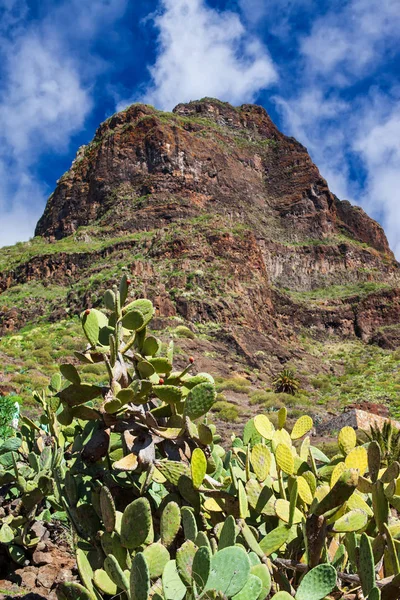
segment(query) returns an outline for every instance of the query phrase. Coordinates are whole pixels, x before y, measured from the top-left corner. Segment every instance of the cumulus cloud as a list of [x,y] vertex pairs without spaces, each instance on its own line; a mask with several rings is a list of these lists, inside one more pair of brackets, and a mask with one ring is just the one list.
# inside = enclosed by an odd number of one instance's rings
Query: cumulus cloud
[[367,171],[367,177],[363,202],[367,210],[379,215],[389,240],[396,255],[400,258],[400,147],[399,143],[400,135],[400,110],[399,99],[380,94],[374,94],[365,107],[358,124],[358,131],[353,144],[354,151],[358,153]]
[[[399,118],[400,112],[395,97],[396,84],[389,72],[382,78],[383,64],[396,52],[400,13],[392,0],[351,0],[343,4],[335,2],[327,13],[317,18],[313,24],[309,35],[300,40],[301,53],[296,60],[297,93],[287,97],[277,96],[275,100],[287,132],[295,136],[306,145],[334,193],[359,204],[373,217],[379,220],[384,227],[391,245],[400,257],[400,192],[400,153],[398,142],[400,131]],[[370,81],[376,81],[376,87],[383,83],[380,93],[370,85]]]
[[333,77],[336,84],[341,85],[346,85],[350,79],[367,74],[368,70],[382,58],[394,42],[397,44],[400,21],[399,3],[392,0],[353,0],[344,4],[340,11],[340,3],[333,3],[332,10],[314,21],[311,34],[303,39],[301,45],[301,50],[307,59],[309,69],[320,76]]
[[[32,235],[35,224],[43,209],[48,190],[34,176],[33,167],[43,155],[52,151],[59,153],[67,150],[71,137],[81,129],[92,106],[91,83],[100,68],[97,59],[90,56],[90,43],[100,27],[105,26],[109,27],[112,20],[121,17],[126,6],[126,0],[94,0],[88,5],[75,0],[55,5],[41,21],[27,21],[28,5],[22,0],[6,0],[1,4],[0,55],[2,59],[0,100],[0,171],[1,175],[0,194],[0,246],[24,239]],[[71,50],[70,42],[79,38],[82,54]]]
[[[238,15],[229,11],[221,12],[207,7],[203,0],[162,0],[162,12],[155,16],[155,24],[159,31],[157,60],[150,69],[151,83],[141,99],[163,109],[170,109],[179,102],[210,96],[229,101],[235,104],[252,101],[260,90],[264,89],[276,81],[277,75],[274,65],[264,45],[258,40],[247,32]],[[121,102],[118,107],[122,108],[130,102]]]

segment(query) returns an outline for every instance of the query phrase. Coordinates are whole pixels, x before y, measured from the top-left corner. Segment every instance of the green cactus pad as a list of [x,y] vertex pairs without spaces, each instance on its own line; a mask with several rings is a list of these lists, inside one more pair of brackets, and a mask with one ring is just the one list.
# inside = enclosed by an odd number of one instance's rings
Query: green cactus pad
[[359,509],[349,511],[337,520],[335,522],[333,526],[333,530],[338,533],[354,532],[359,531],[365,527],[368,521],[368,516],[363,510]]
[[181,578],[180,578],[175,560],[170,560],[166,565],[163,572],[162,577],[162,584],[165,600],[183,600],[186,594],[187,589]]
[[[291,509],[289,501],[282,499],[278,499],[275,503],[275,511],[277,516],[284,522],[289,524]],[[294,507],[293,515],[292,517],[293,523],[300,523],[304,518],[303,513],[296,507]]]
[[122,517],[121,528],[121,545],[130,549],[134,549],[140,546],[146,539],[151,529],[152,521],[151,509],[149,502],[146,498],[138,498],[126,507]]
[[193,420],[205,415],[211,408],[214,403],[216,396],[216,390],[214,385],[209,382],[204,382],[193,387],[186,398],[184,409],[184,415]]
[[375,573],[373,553],[371,543],[367,535],[363,533],[360,540],[359,555],[359,566],[358,571],[364,596],[367,597],[371,591],[375,586]]
[[96,596],[88,590],[83,586],[78,583],[74,582],[63,582],[57,587],[56,592],[58,600],[96,600]]
[[293,600],[293,598],[288,592],[284,591],[281,591],[279,592],[273,596],[272,596],[271,600]]
[[241,590],[236,594],[231,597],[235,600],[257,600],[261,593],[262,589],[262,583],[260,579],[254,574],[250,574],[245,584]]
[[296,593],[296,600],[321,600],[330,593],[331,593],[336,586],[337,575],[334,567],[328,564],[320,564],[306,573],[302,579]]
[[197,385],[201,383],[206,383],[208,382],[214,384],[214,379],[210,374],[206,373],[199,373],[197,374],[192,376],[188,375],[185,375],[182,379],[183,382],[185,386],[189,389],[191,389]]
[[144,323],[143,327],[149,323],[153,316],[155,311],[153,305],[151,301],[147,299],[138,299],[126,305],[122,310],[124,315],[132,310],[137,310],[141,312],[144,319]]
[[130,600],[147,600],[150,588],[150,578],[148,565],[143,553],[139,552],[134,556],[130,573]]
[[129,582],[128,578],[124,572],[116,558],[112,555],[108,555],[104,561],[104,568],[108,576],[114,583],[119,589],[125,590],[129,590]]
[[255,575],[261,580],[262,584],[261,592],[258,597],[258,600],[263,600],[267,597],[270,592],[271,588],[271,575],[269,570],[266,564],[256,564],[251,566],[251,574]]
[[99,338],[100,328],[108,326],[108,320],[106,316],[102,312],[95,309],[91,309],[87,315],[86,311],[81,315],[82,325],[83,330],[91,346],[94,347],[98,344]]
[[250,562],[247,554],[241,547],[229,547],[221,550],[211,557],[211,561],[210,574],[206,586],[206,590],[213,590],[223,593],[226,597],[231,597],[238,593],[245,586],[250,574]]
[[85,552],[81,549],[77,547],[76,554],[76,560],[79,573],[81,579],[85,587],[91,592],[93,592],[93,586],[92,581],[94,573],[91,565],[89,561]]
[[165,507],[162,513],[160,521],[160,531],[162,543],[167,547],[171,545],[175,538],[179,530],[181,522],[181,514],[180,509],[177,503],[171,500]]
[[234,546],[235,544],[237,532],[236,531],[236,525],[234,517],[230,514],[225,520],[221,530],[219,539],[218,544],[218,551],[228,547]]
[[100,492],[100,503],[101,513],[105,528],[107,532],[111,533],[115,529],[116,511],[114,501],[112,495],[107,487],[103,486]]
[[311,417],[307,415],[304,415],[297,420],[292,430],[291,435],[291,440],[295,440],[299,439],[308,433],[313,427],[313,421]]
[[14,533],[12,529],[7,523],[3,523],[3,524],[0,529],[0,543],[7,544],[13,541],[14,537]]
[[160,349],[161,347],[161,343],[156,337],[150,335],[150,336],[146,337],[142,347],[142,355],[145,356],[151,356],[151,357],[155,356]]
[[198,529],[195,516],[193,510],[188,507],[184,506],[181,510],[182,522],[184,532],[184,536],[186,540],[190,540],[193,542],[195,542],[198,533]]
[[78,385],[81,383],[81,379],[79,374],[75,366],[69,363],[65,363],[60,365],[60,371],[61,373],[64,377],[66,379],[70,382]]
[[329,512],[333,510],[346,502],[356,488],[358,483],[358,471],[355,469],[350,469],[345,471],[344,471],[338,480],[325,497],[321,501],[316,503],[313,513],[319,516]]
[[375,588],[372,588],[368,596],[367,600],[380,600],[381,598],[381,592],[378,587],[373,587]]
[[143,327],[144,323],[144,319],[143,315],[140,311],[136,310],[131,310],[123,316],[122,321],[122,326],[126,329],[130,331],[135,331],[139,330]]
[[264,553],[268,556],[279,549],[283,544],[287,542],[290,534],[290,528],[283,526],[279,526],[273,530],[266,535],[260,542],[260,546]]
[[192,573],[193,579],[197,587],[198,592],[202,592],[206,585],[208,581],[210,575],[212,555],[209,545],[205,545],[200,547],[197,551],[194,557],[192,565]]
[[153,358],[149,358],[148,362],[152,365],[155,370],[156,373],[165,375],[170,373],[172,369],[172,365],[167,358],[161,357],[157,357]]
[[192,572],[194,557],[198,549],[194,542],[190,540],[186,540],[182,545],[176,552],[176,564],[178,572],[182,580],[187,586],[191,586],[192,582]]
[[157,542],[151,544],[144,549],[143,554],[147,562],[149,570],[150,580],[161,576],[163,572],[165,565],[170,561],[170,555],[167,549],[161,543]]
[[268,475],[270,471],[272,458],[270,450],[265,445],[261,444],[255,444],[252,449],[251,454],[251,463],[253,467],[255,475],[260,482],[264,481]]
[[153,385],[153,391],[156,396],[162,401],[168,404],[176,404],[182,400],[182,390],[174,385]]
[[97,569],[94,573],[93,580],[97,588],[102,592],[107,595],[114,596],[117,592],[117,586],[108,575],[105,570],[101,569]]
[[207,461],[204,452],[199,448],[195,448],[192,454],[191,461],[191,472],[192,476],[193,486],[198,489],[201,485],[206,474],[207,466]]
[[171,461],[157,461],[156,466],[157,468],[167,480],[174,485],[178,485],[180,478],[185,475],[190,477],[190,470],[188,466],[183,462]]

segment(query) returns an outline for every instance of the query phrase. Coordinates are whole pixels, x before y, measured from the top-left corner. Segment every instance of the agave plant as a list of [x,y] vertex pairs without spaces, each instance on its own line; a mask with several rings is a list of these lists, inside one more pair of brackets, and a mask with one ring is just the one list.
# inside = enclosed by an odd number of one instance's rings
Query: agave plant
[[298,379],[297,379],[293,370],[285,368],[277,375],[273,381],[274,391],[277,393],[286,393],[291,395],[295,395],[298,389],[300,384]]

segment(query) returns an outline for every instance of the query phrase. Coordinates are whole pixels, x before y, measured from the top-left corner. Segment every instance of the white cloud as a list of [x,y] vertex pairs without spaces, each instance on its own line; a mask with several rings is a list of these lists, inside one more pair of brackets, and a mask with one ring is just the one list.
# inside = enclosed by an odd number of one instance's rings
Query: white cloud
[[353,144],[353,148],[360,156],[367,170],[367,177],[365,193],[363,204],[367,210],[380,214],[382,223],[389,240],[396,255],[400,257],[400,115],[400,106],[397,99],[390,98],[386,96],[374,94],[364,111],[359,120],[358,131]]
[[[359,204],[373,217],[380,221],[396,254],[400,257],[400,131],[400,110],[396,101],[396,84],[390,72],[385,70],[386,62],[392,60],[398,50],[397,36],[400,23],[399,3],[391,0],[350,0],[344,3],[335,2],[329,6],[329,11],[316,19],[312,26],[310,35],[300,40],[301,55],[296,58],[297,93],[291,97],[275,98],[287,132],[295,136],[309,148],[312,157],[335,194]],[[377,91],[382,83],[386,86]]]
[[[170,109],[178,103],[206,96],[210,96],[229,101],[235,104],[252,101],[260,90],[266,88],[277,79],[276,71],[266,48],[254,37],[247,32],[237,14],[228,11],[222,12],[207,7],[203,0],[162,0],[163,11],[155,17],[155,25],[159,29],[158,48],[158,55],[155,63],[150,70],[152,81],[142,99],[162,109]],[[126,106],[129,102],[121,102],[119,108]]]
[[332,78],[337,85],[347,85],[349,79],[368,74],[368,69],[379,61],[393,42],[397,43],[400,23],[400,13],[398,0],[353,0],[342,5],[337,2],[333,3],[331,11],[316,20],[313,25],[311,34],[302,40],[301,49],[307,60],[308,69],[313,71],[314,76],[319,75]]
[[126,7],[127,0],[94,0],[88,4],[73,0],[50,8],[50,12],[40,21],[26,21],[27,5],[23,0],[6,0],[2,7],[4,12],[0,32],[0,54],[3,58],[1,74],[0,109],[0,246],[25,239],[33,234],[35,224],[43,209],[48,191],[33,175],[33,167],[43,155],[51,151],[59,153],[66,151],[72,136],[80,130],[92,105],[91,86],[95,77],[104,66],[90,52],[90,44],[103,26],[109,28],[113,21],[121,17]]

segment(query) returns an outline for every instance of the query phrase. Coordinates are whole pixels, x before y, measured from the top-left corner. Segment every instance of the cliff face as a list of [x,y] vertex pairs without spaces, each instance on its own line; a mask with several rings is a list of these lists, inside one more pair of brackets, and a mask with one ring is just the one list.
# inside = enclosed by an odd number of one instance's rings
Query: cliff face
[[[333,196],[303,145],[279,132],[263,108],[247,104],[238,108],[210,99],[178,105],[172,113],[164,113],[142,104],[135,105],[103,122],[90,145],[80,148],[71,169],[61,177],[37,226],[35,239],[22,258],[14,255],[0,274],[1,300],[16,285],[43,281],[64,291],[70,310],[77,310],[100,285],[100,271],[107,282],[114,280],[118,265],[128,267],[136,280],[136,291],[153,297],[160,317],[179,315],[193,323],[212,321],[236,332],[257,331],[270,341],[280,338],[280,346],[304,326],[319,335],[333,332],[346,337],[374,338],[377,328],[397,323],[399,266],[390,250],[383,229],[360,209]],[[35,318],[28,301],[16,314],[8,299],[0,316],[3,334]],[[60,298],[56,298],[49,314],[60,316]],[[85,276],[91,283],[86,290],[84,284]]]

